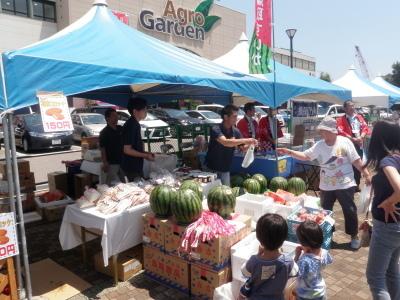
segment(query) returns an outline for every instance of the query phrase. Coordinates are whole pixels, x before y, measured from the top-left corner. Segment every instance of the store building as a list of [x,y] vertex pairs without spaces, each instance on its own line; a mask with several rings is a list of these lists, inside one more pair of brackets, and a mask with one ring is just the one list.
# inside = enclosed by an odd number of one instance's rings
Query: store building
[[[299,52],[293,51],[293,68],[306,74],[312,76],[316,76],[316,62],[315,58],[304,54]],[[288,49],[280,48],[274,48],[274,57],[276,61],[288,66],[290,66],[290,52]]]

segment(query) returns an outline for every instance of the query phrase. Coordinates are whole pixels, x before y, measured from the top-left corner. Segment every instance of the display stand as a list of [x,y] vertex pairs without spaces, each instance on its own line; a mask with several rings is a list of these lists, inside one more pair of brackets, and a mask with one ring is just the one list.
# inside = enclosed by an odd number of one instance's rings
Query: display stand
[[6,300],[10,299],[13,300],[17,300],[18,298],[17,286],[15,270],[14,265],[14,261],[13,257],[8,257],[8,258],[1,260],[0,259],[0,264],[1,268],[7,267],[6,268],[6,274],[0,273],[0,299],[2,300]]

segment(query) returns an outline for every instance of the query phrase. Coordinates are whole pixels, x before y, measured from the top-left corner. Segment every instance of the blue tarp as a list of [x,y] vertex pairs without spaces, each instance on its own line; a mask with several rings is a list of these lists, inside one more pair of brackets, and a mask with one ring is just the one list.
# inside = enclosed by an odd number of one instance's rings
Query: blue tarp
[[[120,22],[105,5],[95,5],[84,17],[52,37],[29,47],[2,54],[4,66],[8,103],[6,103],[2,90],[0,93],[0,109],[13,109],[31,105],[37,103],[36,96],[37,91],[61,91],[66,95],[74,95],[109,88],[111,93],[115,87],[156,83],[161,84],[193,85],[211,88],[207,90],[215,97],[215,89],[227,92],[233,92],[256,100],[267,105],[272,105],[271,101],[273,93],[272,85],[264,80],[225,68],[205,59],[144,34]],[[110,97],[108,102],[113,103],[114,99]]]

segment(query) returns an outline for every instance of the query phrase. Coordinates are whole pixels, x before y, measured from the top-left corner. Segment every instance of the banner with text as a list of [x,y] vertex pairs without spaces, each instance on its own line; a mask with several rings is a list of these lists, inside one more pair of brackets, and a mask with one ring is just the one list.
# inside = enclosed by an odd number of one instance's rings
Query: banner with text
[[62,93],[51,93],[41,92],[37,94],[39,102],[40,109],[41,113],[44,132],[54,132],[69,131],[73,131],[74,129],[69,110],[67,99]]
[[272,72],[269,67],[269,61],[272,56],[272,0],[255,0],[255,26],[254,31],[250,45],[249,52],[249,67],[250,73],[255,74],[264,74]]
[[16,231],[16,225],[13,213],[1,213],[0,216],[0,259],[4,259],[9,257],[18,255],[19,253],[18,243]]

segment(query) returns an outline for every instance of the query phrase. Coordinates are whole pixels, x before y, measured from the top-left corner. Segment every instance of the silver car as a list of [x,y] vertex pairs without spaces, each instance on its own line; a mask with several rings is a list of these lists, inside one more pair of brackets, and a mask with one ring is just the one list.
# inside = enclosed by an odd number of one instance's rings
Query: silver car
[[105,119],[103,115],[95,113],[79,113],[73,114],[71,116],[74,127],[73,138],[74,140],[79,141],[84,137],[99,136],[100,132],[107,124]]

